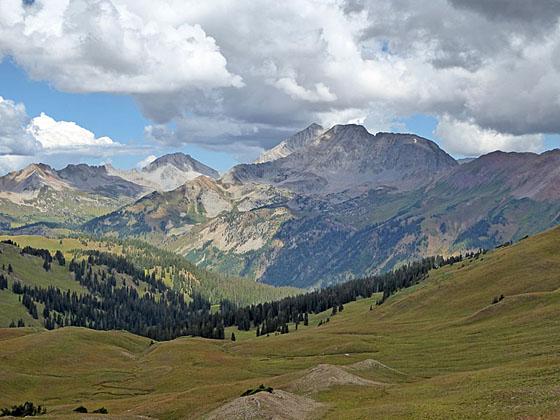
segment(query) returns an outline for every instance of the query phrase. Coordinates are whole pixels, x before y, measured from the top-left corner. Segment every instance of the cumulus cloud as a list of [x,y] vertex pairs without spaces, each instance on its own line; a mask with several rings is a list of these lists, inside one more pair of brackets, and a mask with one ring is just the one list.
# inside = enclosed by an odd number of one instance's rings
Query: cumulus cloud
[[75,92],[112,92],[127,93],[168,92],[187,87],[205,87],[242,86],[242,78],[229,72],[226,67],[227,62],[212,37],[208,36],[200,25],[184,22],[173,25],[134,13],[134,8],[121,1],[97,0],[70,0],[35,1],[30,6],[19,0],[3,0],[0,18],[0,51],[11,56],[35,79],[48,80],[60,89]]
[[122,147],[122,145],[105,136],[98,138],[90,131],[78,125],[74,122],[62,121],[57,121],[42,112],[39,116],[32,119],[26,129],[29,134],[40,143],[45,153],[63,153],[67,152],[80,153],[91,155],[106,154],[109,149],[117,147]]
[[316,83],[313,89],[307,89],[297,84],[296,80],[286,77],[280,79],[275,82],[275,86],[282,90],[294,99],[312,102],[331,102],[337,99],[336,95],[331,92],[328,87],[321,83]]
[[32,155],[41,150],[41,144],[34,136],[27,132],[27,128],[29,121],[24,105],[4,98],[0,97],[0,155]]
[[[227,1],[165,0],[158,3],[148,0],[37,0],[27,7],[19,0],[0,1],[0,55],[9,55],[35,79],[47,80],[59,89],[83,92],[113,92],[133,95],[145,116],[154,122],[146,131],[146,138],[165,145],[196,143],[226,150],[235,144],[250,148],[270,146],[311,121],[345,122],[358,120],[375,127],[390,127],[395,119],[415,114],[430,114],[442,119],[442,126],[450,125],[444,118],[467,122],[486,133],[498,133],[527,142],[527,151],[534,145],[529,141],[545,133],[560,133],[560,26],[558,1],[529,2],[522,0],[392,0],[346,0]],[[456,152],[465,154],[479,148],[474,138],[474,144]]]
[[472,121],[460,121],[448,116],[444,116],[439,122],[435,132],[444,148],[449,152],[460,156],[473,157],[499,150],[507,152],[522,151],[541,152],[544,147],[544,139],[542,135],[538,134],[519,135],[505,134],[492,129],[483,129]]
[[77,162],[81,161],[85,158],[102,158],[106,159],[117,154],[127,154],[146,153],[146,147],[134,145],[132,146],[119,143],[106,136],[96,137],[94,133],[70,121],[58,121],[42,112],[38,117],[30,118],[27,113],[24,104],[19,103],[0,97],[0,174],[20,168],[30,163],[39,161],[59,165],[67,163],[68,161]]

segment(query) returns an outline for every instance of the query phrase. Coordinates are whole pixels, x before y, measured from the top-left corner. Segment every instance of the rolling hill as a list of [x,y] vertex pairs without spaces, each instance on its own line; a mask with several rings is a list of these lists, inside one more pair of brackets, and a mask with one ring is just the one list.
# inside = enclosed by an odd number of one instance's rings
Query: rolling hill
[[[76,280],[68,265],[74,257],[79,261],[94,253],[100,253],[124,258],[139,269],[163,283],[164,288],[174,291],[184,296],[188,300],[197,293],[212,304],[219,304],[222,300],[227,300],[237,305],[245,305],[274,299],[278,299],[301,292],[298,288],[277,288],[262,284],[255,284],[251,279],[231,278],[208,272],[195,266],[179,256],[139,242],[127,242],[111,240],[93,240],[89,238],[47,238],[33,235],[7,236],[0,236],[0,275],[7,277],[8,287],[0,291],[0,327],[6,327],[11,323],[22,319],[26,325],[40,327],[44,326],[45,318],[41,312],[43,303],[35,300],[39,310],[37,319],[33,319],[22,303],[21,294],[14,293],[12,288],[15,281],[25,286],[45,289],[52,287],[64,292],[68,291],[89,295],[96,294]],[[109,269],[103,264],[95,264],[91,267],[97,273],[94,277],[101,279],[114,273],[117,280],[114,291],[121,287],[119,280],[125,279],[122,287],[132,287],[141,295],[152,287],[141,278],[136,281],[133,276],[118,269]],[[43,268],[44,258],[23,252],[25,246],[48,251],[53,255],[60,250],[66,259],[67,265],[61,266],[52,260],[48,271]],[[8,268],[11,264],[13,273],[9,273]],[[13,241],[17,246],[5,242]]]
[[[546,232],[485,254],[431,271],[425,281],[394,294],[381,305],[374,305],[379,296],[365,297],[346,305],[343,311],[333,316],[330,311],[313,315],[308,325],[286,334],[255,337],[254,332],[238,332],[236,342],[185,337],[165,342],[155,342],[123,332],[104,332],[78,328],[65,328],[49,331],[26,328],[0,329],[0,367],[8,380],[0,381],[0,407],[29,400],[46,405],[51,416],[72,418],[74,408],[80,405],[93,409],[103,406],[112,414],[127,418],[146,416],[157,418],[214,418],[226,414],[231,418],[242,418],[248,413],[294,418],[290,406],[312,418],[489,418],[555,418],[560,412],[558,373],[560,366],[557,307],[560,303],[560,227]],[[240,398],[240,394],[261,384],[273,387],[275,391]]]

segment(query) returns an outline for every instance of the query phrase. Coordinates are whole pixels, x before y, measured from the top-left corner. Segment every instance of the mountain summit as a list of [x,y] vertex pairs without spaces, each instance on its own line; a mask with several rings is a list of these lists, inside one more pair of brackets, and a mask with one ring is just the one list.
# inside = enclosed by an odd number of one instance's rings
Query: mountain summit
[[0,178],[0,191],[16,193],[36,193],[45,187],[55,191],[70,190],[101,195],[107,197],[137,197],[144,191],[142,187],[134,183],[108,173],[105,166],[92,166],[85,164],[71,164],[60,170],[56,170],[45,164],[40,163],[29,165],[21,170],[12,172]]
[[133,182],[158,191],[167,191],[172,190],[182,185],[186,182],[194,179],[202,175],[216,179],[220,176],[217,171],[186,154],[179,152],[159,157],[146,166],[139,170],[124,171],[108,166],[108,170],[116,175],[129,180]]
[[273,148],[264,152],[254,163],[262,163],[271,161],[286,157],[294,152],[298,151],[309,145],[311,142],[324,133],[325,129],[321,126],[315,123],[313,123],[306,128],[283,141]]
[[[430,140],[411,134],[379,133],[372,135],[361,125],[350,124],[335,126],[323,133],[319,125],[312,125],[263,155],[258,163],[238,165],[223,177],[224,182],[236,183],[259,182],[287,188],[294,191],[305,193],[329,193],[343,191],[349,189],[378,188],[382,187],[403,190],[411,190],[427,184],[436,179],[456,166],[457,162]],[[320,134],[312,138],[314,132]]]

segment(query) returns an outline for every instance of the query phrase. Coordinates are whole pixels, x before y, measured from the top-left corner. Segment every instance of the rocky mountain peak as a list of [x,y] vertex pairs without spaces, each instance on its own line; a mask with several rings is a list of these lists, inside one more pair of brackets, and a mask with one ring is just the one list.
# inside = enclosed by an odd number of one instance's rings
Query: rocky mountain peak
[[323,127],[316,123],[312,123],[305,129],[284,140],[273,148],[263,153],[254,163],[262,163],[272,161],[283,158],[309,145],[321,135],[325,131]]
[[167,154],[159,157],[143,168],[144,171],[152,171],[163,166],[168,165],[172,165],[180,169],[191,168],[193,164],[194,160],[190,155],[179,152],[174,152],[176,153]]
[[194,179],[202,175],[215,179],[219,178],[219,173],[212,168],[181,152],[177,152],[159,157],[148,165],[140,170],[135,169],[131,170],[122,170],[116,169],[109,165],[104,165],[109,174],[118,176],[142,186],[150,190],[169,191],[174,189],[182,185],[186,182]]
[[17,176],[24,176],[22,177],[28,176],[34,173],[41,174],[50,174],[54,173],[54,169],[47,164],[39,163],[32,163],[26,167],[21,170],[11,173]]
[[152,173],[167,167],[173,167],[180,171],[185,173],[185,179],[192,179],[197,176],[204,175],[213,178],[218,178],[219,174],[216,170],[198,161],[187,154],[180,152],[169,154],[159,157],[142,169],[142,172],[147,173]]
[[363,136],[371,135],[363,125],[355,124],[337,124],[330,129],[324,134],[331,133],[334,135],[365,135]]
[[12,172],[0,178],[0,191],[18,192],[16,193],[36,191],[44,187],[50,187],[57,190],[68,188],[68,185],[61,179],[53,168],[48,165],[40,163],[33,163],[18,171]]
[[[358,191],[364,188],[387,188],[403,190],[414,189],[425,185],[457,165],[456,161],[430,140],[411,134],[386,133],[370,134],[364,126],[356,124],[335,125],[335,126],[279,159],[273,159],[249,165],[239,165],[231,170],[223,179],[226,183],[262,182],[291,189],[297,192],[326,194],[350,189]],[[289,144],[289,138],[282,145],[285,149]],[[271,151],[279,154],[276,148]]]

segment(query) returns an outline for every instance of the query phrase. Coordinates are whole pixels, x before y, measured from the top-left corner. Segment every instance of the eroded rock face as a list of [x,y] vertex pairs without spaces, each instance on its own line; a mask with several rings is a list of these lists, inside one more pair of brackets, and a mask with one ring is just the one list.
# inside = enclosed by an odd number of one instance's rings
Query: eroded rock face
[[264,152],[254,163],[262,163],[272,161],[283,158],[308,146],[317,139],[320,135],[324,133],[326,129],[315,123],[313,123],[305,129],[283,141],[273,148]]
[[[288,154],[277,152],[268,155],[258,163],[237,166],[224,176],[223,181],[231,183],[260,182],[286,188],[296,192],[314,194],[325,194],[339,192],[349,189],[362,190],[366,188],[386,187],[401,190],[412,190],[428,184],[457,166],[456,161],[431,141],[415,135],[407,134],[379,133],[373,136],[361,125],[338,125],[310,140],[305,141],[302,146],[295,148]],[[287,143],[281,146],[281,150],[285,152]],[[274,155],[281,158],[273,159]]]

